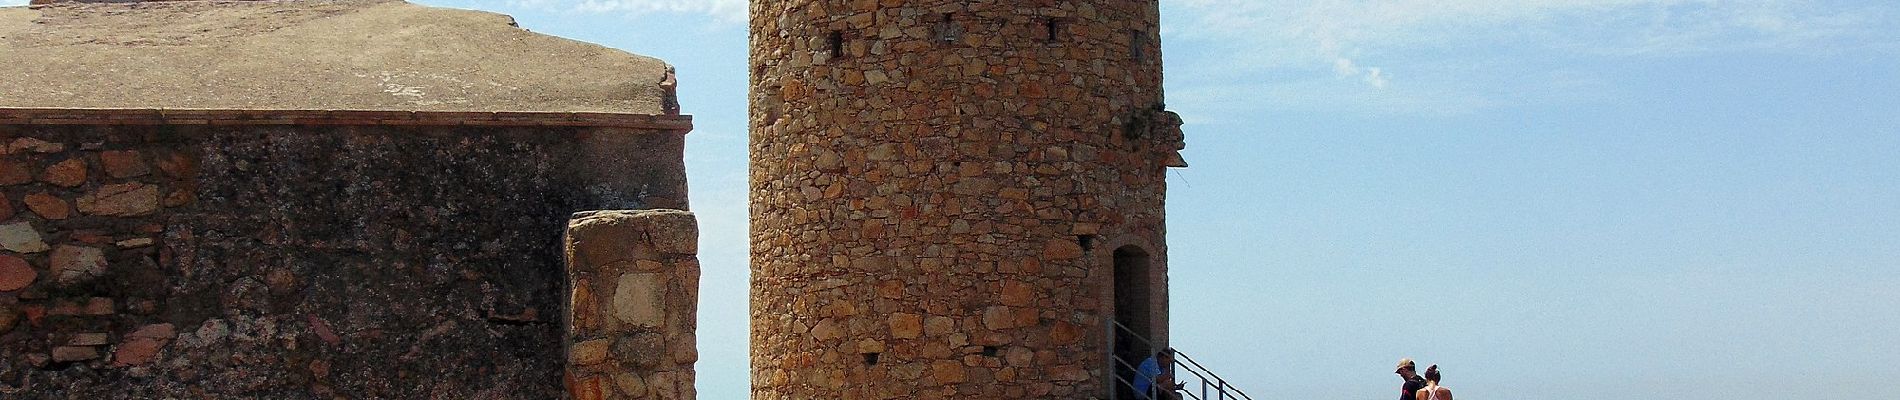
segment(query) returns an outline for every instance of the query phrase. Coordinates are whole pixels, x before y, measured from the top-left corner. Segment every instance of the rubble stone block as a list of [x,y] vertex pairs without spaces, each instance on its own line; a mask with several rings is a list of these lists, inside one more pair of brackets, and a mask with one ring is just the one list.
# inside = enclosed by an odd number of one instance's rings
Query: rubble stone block
[[124,336],[125,338],[114,350],[112,365],[117,367],[145,365],[154,360],[163,348],[169,344],[176,335],[174,325],[167,323],[148,325]]
[[51,274],[57,283],[63,286],[68,286],[93,279],[104,273],[107,263],[101,250],[97,248],[73,245],[62,245],[54,249],[50,258],[51,268]]
[[593,365],[607,361],[612,341],[605,339],[596,339],[574,344],[571,349],[569,357],[571,362],[580,365]]
[[665,320],[666,289],[663,275],[659,273],[627,273],[620,276],[616,285],[614,301],[615,315],[620,321],[640,327],[651,328],[661,327]]
[[62,346],[53,348],[52,355],[53,362],[72,362],[92,360],[100,358],[101,354],[96,347],[84,346]]
[[100,158],[107,175],[113,178],[127,178],[145,175],[150,173],[150,167],[145,162],[141,153],[135,150],[120,150],[100,152]]
[[0,292],[5,292],[18,290],[28,286],[37,280],[38,274],[27,261],[19,257],[11,255],[0,255]]
[[33,228],[31,223],[24,221],[0,224],[0,248],[10,251],[21,253],[35,253],[47,251],[50,247],[43,241],[39,232]]
[[66,345],[71,346],[103,346],[109,343],[109,334],[105,333],[98,333],[83,333],[73,334],[67,341]]
[[70,158],[47,167],[43,172],[39,179],[44,182],[63,187],[75,187],[85,183],[87,179],[87,166],[83,158]]
[[56,153],[66,150],[66,145],[59,143],[50,142],[41,139],[28,137],[24,137],[13,140],[7,147],[8,153],[19,153],[23,152],[44,153]]
[[922,317],[920,315],[904,313],[899,313],[890,315],[888,323],[892,338],[905,339],[911,339],[918,338],[923,329]]
[[47,193],[36,193],[25,196],[23,200],[28,209],[43,218],[49,220],[63,220],[70,217],[73,210],[67,201]]
[[78,208],[80,212],[90,215],[115,216],[137,216],[150,214],[159,208],[159,191],[157,186],[136,182],[105,185],[78,198]]
[[614,381],[619,392],[630,398],[641,398],[646,396],[647,392],[647,387],[644,379],[638,375],[628,372],[622,372],[614,375]]

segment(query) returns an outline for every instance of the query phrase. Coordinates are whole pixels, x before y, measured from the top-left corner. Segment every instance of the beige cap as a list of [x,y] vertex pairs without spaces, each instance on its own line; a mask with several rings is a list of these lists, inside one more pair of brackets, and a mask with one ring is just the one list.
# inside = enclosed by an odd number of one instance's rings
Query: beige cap
[[1416,369],[1416,366],[1414,360],[1407,358],[1402,358],[1395,369],[1395,371],[1399,369],[1411,368]]

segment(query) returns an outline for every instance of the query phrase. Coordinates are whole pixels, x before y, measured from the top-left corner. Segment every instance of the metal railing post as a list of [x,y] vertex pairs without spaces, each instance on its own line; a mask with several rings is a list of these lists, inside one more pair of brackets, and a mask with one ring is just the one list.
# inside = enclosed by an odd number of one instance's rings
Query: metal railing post
[[1106,389],[1109,391],[1108,396],[1108,400],[1118,400],[1119,388],[1115,384],[1118,379],[1119,372],[1116,368],[1116,363],[1117,359],[1116,352],[1117,334],[1114,319],[1108,319],[1109,323],[1105,327],[1107,331],[1105,337],[1107,341],[1105,360],[1108,365],[1108,372],[1105,377]]

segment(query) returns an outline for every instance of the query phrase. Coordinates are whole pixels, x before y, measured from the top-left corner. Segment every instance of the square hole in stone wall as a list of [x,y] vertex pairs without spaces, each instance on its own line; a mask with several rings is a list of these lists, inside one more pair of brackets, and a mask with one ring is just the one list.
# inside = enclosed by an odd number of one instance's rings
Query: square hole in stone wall
[[1059,44],[1066,33],[1068,21],[1062,18],[1051,18],[1043,21],[1043,40],[1050,44]]
[[835,59],[844,57],[846,55],[845,48],[845,35],[843,31],[834,31],[829,32],[826,39],[827,49],[829,57]]

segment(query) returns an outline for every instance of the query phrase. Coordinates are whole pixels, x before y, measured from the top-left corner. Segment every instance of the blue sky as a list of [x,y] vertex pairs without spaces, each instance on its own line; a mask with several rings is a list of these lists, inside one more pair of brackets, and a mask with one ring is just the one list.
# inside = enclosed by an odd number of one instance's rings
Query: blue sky
[[[1174,345],[1256,394],[1272,398],[1328,400],[1389,399],[1398,388],[1390,366],[1403,355],[1444,366],[1447,384],[1466,399],[1721,399],[1741,397],[1883,398],[1900,371],[1900,193],[1900,4],[1881,1],[1763,0],[1417,0],[1361,1],[1162,0],[1169,106],[1186,117],[1191,168],[1172,173],[1169,210]],[[683,107],[698,119],[687,153],[695,209],[701,217],[703,263],[699,379],[703,399],[742,399],[747,393],[745,2],[736,0],[425,0],[429,4],[511,13],[526,28],[663,58],[679,67]]]

